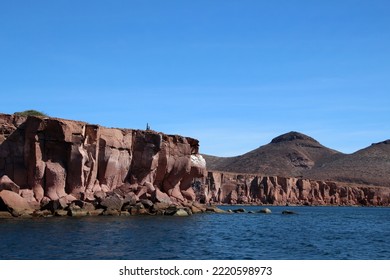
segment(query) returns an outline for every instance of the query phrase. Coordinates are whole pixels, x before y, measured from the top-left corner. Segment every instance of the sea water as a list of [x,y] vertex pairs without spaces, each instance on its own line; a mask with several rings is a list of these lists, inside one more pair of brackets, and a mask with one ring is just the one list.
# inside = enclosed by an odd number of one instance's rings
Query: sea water
[[[46,260],[57,259],[91,260],[106,259],[132,259],[145,260],[168,259],[196,260],[213,259],[258,259],[281,260],[302,259],[306,260],[347,259],[390,259],[390,208],[344,207],[267,207],[272,210],[272,214],[248,213],[224,214],[199,214],[188,217],[154,216],[110,217],[64,217],[0,220],[0,259],[42,259]],[[223,209],[245,208],[248,212],[259,210],[263,207],[241,207],[227,206]],[[282,215],[283,210],[292,210],[298,214]]]

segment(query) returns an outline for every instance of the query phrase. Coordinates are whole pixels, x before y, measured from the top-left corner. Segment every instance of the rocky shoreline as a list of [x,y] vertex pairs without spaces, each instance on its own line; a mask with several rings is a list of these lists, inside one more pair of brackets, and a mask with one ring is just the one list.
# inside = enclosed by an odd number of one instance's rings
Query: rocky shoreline
[[127,212],[131,214],[142,214],[146,212],[172,211],[173,206],[179,209],[175,212],[183,213],[182,209],[189,209],[194,212],[201,211],[191,205],[196,201],[196,195],[192,187],[193,180],[206,175],[206,164],[202,156],[198,153],[200,143],[196,139],[174,135],[168,135],[150,130],[137,130],[108,128],[77,121],[31,116],[27,117],[0,114],[0,211],[8,211],[14,216],[19,216],[25,213],[39,215],[49,210],[52,214],[69,214],[73,216],[89,214],[96,215],[106,213]]
[[116,193],[108,194],[105,198],[90,202],[82,201],[70,196],[70,195],[63,199],[47,201],[47,203],[35,209],[29,205],[22,205],[19,200],[19,204],[15,201],[16,195],[10,191],[4,190],[0,192],[1,200],[7,202],[8,211],[0,211],[0,218],[13,218],[17,217],[24,218],[51,217],[56,216],[60,217],[67,216],[74,217],[97,216],[133,216],[148,215],[152,216],[156,215],[163,216],[188,216],[200,213],[226,213],[224,211],[215,206],[209,206],[195,202],[191,203],[184,203],[181,205],[169,204],[161,202],[154,203],[148,199],[135,200],[133,196],[121,196]]
[[53,118],[0,114],[0,217],[81,216],[115,215],[167,215],[186,216],[198,213],[224,211],[207,205],[230,204],[277,205],[335,205],[390,206],[390,188],[375,186],[364,186],[299,178],[290,178],[249,174],[235,174],[207,170],[205,160],[199,153],[199,141],[193,138],[174,135],[168,135],[150,130],[139,130],[108,128],[83,122]]
[[[318,207],[389,207],[389,205],[376,206],[372,205],[335,205],[325,204],[321,205],[299,204],[288,204],[284,205],[255,203],[249,204],[202,204],[197,201],[181,203],[180,205],[161,202],[154,202],[148,199],[137,200],[135,196],[131,194],[125,194],[118,191],[106,194],[103,198],[98,196],[94,202],[88,202],[77,199],[71,195],[69,195],[58,200],[47,200],[39,205],[26,204],[14,192],[7,190],[0,191],[0,202],[7,207],[7,211],[0,211],[0,219],[19,218],[31,218],[64,217],[113,216],[172,216],[187,217],[195,214],[208,213],[226,214],[233,213],[241,213],[254,214],[258,213],[265,214],[272,214],[271,210],[267,206],[305,207],[309,206]],[[297,211],[285,210],[280,214],[297,214]],[[260,207],[256,210],[246,210],[245,207]],[[224,210],[220,208],[222,206],[229,206],[229,210]]]

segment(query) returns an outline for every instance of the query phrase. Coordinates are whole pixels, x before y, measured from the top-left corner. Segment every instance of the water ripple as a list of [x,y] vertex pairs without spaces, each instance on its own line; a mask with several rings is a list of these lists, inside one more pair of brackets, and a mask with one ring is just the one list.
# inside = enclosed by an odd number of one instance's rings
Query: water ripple
[[[187,218],[177,217],[90,217],[79,219],[65,217],[61,218],[24,220],[0,220],[0,230],[2,238],[0,245],[0,254],[2,259],[249,259],[390,259],[390,246],[387,240],[390,235],[390,208],[317,207],[270,207],[273,213],[269,215],[259,214],[213,214],[195,215]],[[299,215],[281,215],[282,210],[295,210]],[[248,210],[259,210],[255,207],[247,207]]]

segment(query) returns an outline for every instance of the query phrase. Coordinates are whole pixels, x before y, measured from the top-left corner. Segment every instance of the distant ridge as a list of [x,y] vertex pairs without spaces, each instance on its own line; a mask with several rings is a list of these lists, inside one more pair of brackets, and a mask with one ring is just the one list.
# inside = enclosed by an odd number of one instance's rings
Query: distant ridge
[[344,182],[390,186],[390,139],[376,144],[352,154],[344,154],[335,150],[325,147],[316,140],[304,134],[293,131],[274,138],[270,143],[242,155],[234,157],[217,157],[209,155],[203,155],[206,160],[208,170],[237,173],[263,174],[271,176],[302,177],[309,179],[330,180]]
[[332,179],[336,181],[378,185],[390,187],[390,139],[382,142],[376,143],[366,148],[360,150],[352,154],[344,155],[340,157],[325,161],[314,168],[304,173],[304,177],[326,180]]
[[242,155],[234,157],[222,158],[206,155],[205,158],[208,165],[208,169],[212,170],[232,172],[249,173],[259,173],[267,175],[274,175],[290,177],[302,176],[303,171],[313,168],[318,161],[340,154],[340,152],[327,148],[314,139],[308,136],[298,132],[292,131],[275,138],[268,144]]

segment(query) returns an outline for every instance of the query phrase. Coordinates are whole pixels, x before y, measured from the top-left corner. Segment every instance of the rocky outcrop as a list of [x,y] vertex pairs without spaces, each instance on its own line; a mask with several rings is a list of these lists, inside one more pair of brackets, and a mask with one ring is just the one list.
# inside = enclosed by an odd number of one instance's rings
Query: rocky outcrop
[[13,214],[11,215],[17,216],[31,213],[35,210],[33,206],[31,205],[24,199],[21,196],[14,192],[6,190],[2,190],[1,192],[0,190],[0,210],[6,210]]
[[243,174],[238,174],[215,172],[208,172],[208,176],[198,183],[197,188],[197,193],[200,200],[205,203],[247,204],[294,205],[357,205],[390,206],[390,188],[386,187],[368,186],[353,184],[341,183],[294,178],[289,178],[274,176],[266,176]]
[[4,190],[8,190],[19,194],[20,190],[19,186],[14,183],[7,175],[5,175],[0,178],[0,191]]
[[[390,188],[289,177],[240,174],[221,172],[207,172],[205,159],[199,154],[199,142],[192,138],[166,134],[150,131],[108,128],[76,121],[39,117],[24,117],[0,114],[0,211],[7,211],[14,216],[27,215],[41,216],[54,215],[58,216],[115,215],[169,215],[184,216],[202,212],[224,212],[214,207],[204,207],[207,203],[293,205],[369,205],[382,206],[390,204]],[[312,149],[319,149],[313,141],[294,134],[290,134],[282,138],[277,138],[272,145],[290,145],[295,141],[310,141]],[[312,158],[325,153],[321,147],[321,153],[311,153]]]
[[0,114],[0,189],[15,192],[19,196],[24,195],[26,201],[31,200],[46,206],[50,201],[62,201],[67,207],[71,203],[69,197],[91,203],[103,208],[110,209],[119,205],[123,206],[127,203],[126,199],[137,202],[143,199],[177,205],[195,201],[196,197],[192,187],[193,179],[206,176],[205,161],[198,152],[199,144],[196,139],[174,135],[168,135],[153,131],[107,128],[82,122],[52,118],[34,117],[24,117]]

